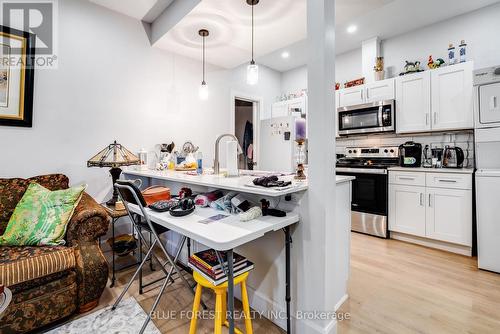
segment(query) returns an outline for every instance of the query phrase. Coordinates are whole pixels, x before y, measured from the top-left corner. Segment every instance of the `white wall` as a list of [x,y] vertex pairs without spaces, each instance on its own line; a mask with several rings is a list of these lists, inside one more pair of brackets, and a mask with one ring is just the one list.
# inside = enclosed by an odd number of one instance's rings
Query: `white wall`
[[[361,48],[341,54],[336,56],[336,67],[335,71],[336,75],[336,82],[344,83],[344,82],[352,80],[356,78],[362,77],[362,67],[361,63],[362,59]],[[307,88],[307,66],[303,66],[281,73],[281,92],[286,94],[290,93],[294,93]]]
[[[415,31],[382,41],[381,46],[382,57],[384,56],[387,75],[391,77],[396,76],[401,72],[406,60],[412,61],[419,60],[427,70],[428,55],[433,55],[434,59],[441,58],[446,59],[448,44],[452,43],[457,46],[461,40],[465,39],[468,45],[469,58],[475,61],[474,67],[477,69],[500,64],[500,43],[498,43],[498,34],[500,30],[500,4],[495,4],[464,15],[459,16]],[[336,56],[336,81],[341,83],[362,77],[362,57],[361,48]],[[282,91],[287,93],[296,91],[307,87],[307,70],[305,66],[282,73]]]
[[265,112],[270,113],[270,104],[280,92],[280,73],[261,66],[261,84],[251,88],[246,84],[243,68],[231,71],[210,67],[207,74],[210,96],[206,102],[198,99],[198,89],[201,79],[201,63],[193,60],[152,48],[140,22],[82,0],[59,0],[59,68],[55,70],[37,70],[35,78],[34,115],[33,128],[0,127],[0,177],[27,177],[40,174],[60,172],[69,176],[72,184],[85,182],[89,185],[88,192],[99,200],[103,200],[112,189],[107,169],[87,168],[86,161],[115,139],[135,153],[142,147],[153,151],[155,144],[173,141],[180,147],[186,140],[192,140],[204,154],[204,165],[212,165],[214,141],[218,135],[229,131],[230,93],[232,88],[242,91],[254,92],[270,103]]

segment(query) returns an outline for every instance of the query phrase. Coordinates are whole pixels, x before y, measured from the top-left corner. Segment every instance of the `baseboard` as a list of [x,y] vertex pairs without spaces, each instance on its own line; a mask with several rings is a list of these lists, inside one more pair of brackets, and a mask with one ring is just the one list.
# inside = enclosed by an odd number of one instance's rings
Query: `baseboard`
[[[279,314],[284,316],[282,317],[273,317],[269,320],[284,330],[286,329],[286,319],[285,317],[286,313],[285,302],[281,305],[270,299],[265,295],[248,286],[248,292],[250,305],[252,309],[264,315],[271,311],[273,315]],[[319,326],[316,322],[304,319],[297,319],[292,313],[294,328],[294,332],[308,334],[336,334],[337,330],[337,321],[333,319],[324,327]],[[336,312],[349,297],[346,293],[335,306],[335,310]],[[240,292],[238,288],[235,292],[235,297],[240,298]]]
[[390,238],[393,239],[407,242],[416,244],[427,247],[441,250],[458,254],[470,257],[472,256],[472,248],[468,246],[464,246],[436,240],[429,239],[397,232],[390,232]]

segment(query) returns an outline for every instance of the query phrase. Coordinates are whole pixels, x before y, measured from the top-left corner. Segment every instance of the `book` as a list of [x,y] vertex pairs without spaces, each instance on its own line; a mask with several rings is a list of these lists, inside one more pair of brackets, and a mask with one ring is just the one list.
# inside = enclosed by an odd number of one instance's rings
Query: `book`
[[[192,264],[188,263],[189,267],[197,272],[208,281],[211,283],[216,286],[221,284],[227,281],[227,275],[219,279],[214,279],[209,276]],[[236,277],[245,273],[253,269],[254,269],[254,265],[252,262],[248,261],[247,260],[247,264],[244,268],[234,272],[233,276]]]
[[[202,251],[196,253],[191,256],[194,259],[199,263],[204,266],[208,269],[215,271],[215,270],[222,269],[221,265],[218,260],[215,250],[210,249]],[[246,260],[244,257],[234,252],[233,259],[233,265],[241,262]],[[227,252],[219,252],[220,255],[225,265],[227,264]]]
[[[216,280],[221,278],[224,277],[225,273],[222,269],[218,271],[214,272],[206,268],[200,264],[195,261],[196,260],[189,259],[189,264],[190,264],[198,269],[198,271],[202,271],[213,279]],[[239,271],[240,270],[247,266],[247,260],[233,267],[233,272]]]

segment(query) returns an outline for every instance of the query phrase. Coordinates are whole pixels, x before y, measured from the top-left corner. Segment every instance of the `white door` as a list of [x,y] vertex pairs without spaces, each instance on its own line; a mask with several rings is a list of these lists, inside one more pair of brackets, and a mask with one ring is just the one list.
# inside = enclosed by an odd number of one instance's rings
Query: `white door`
[[498,209],[500,206],[500,196],[491,194],[497,194],[500,187],[500,170],[495,172],[477,172],[476,177],[476,204],[477,228],[478,264],[479,268],[500,273],[500,221],[498,217]]
[[366,103],[365,102],[365,96],[364,98],[365,92],[365,88],[366,87],[363,85],[347,88],[339,91],[339,107],[344,107],[362,104]]
[[452,130],[473,128],[473,62],[466,62],[466,63],[450,66],[430,71],[431,73],[431,84],[432,88],[431,92],[432,118],[432,130]]
[[482,124],[500,123],[500,83],[496,83],[494,84],[486,85],[479,88],[480,101],[479,102],[479,122]]
[[398,185],[391,184],[389,187],[389,230],[418,236],[425,236],[425,230],[426,226],[425,221],[426,217],[425,198],[425,187]]
[[386,79],[388,80],[383,80],[370,83],[365,85],[366,89],[366,103],[381,101],[386,100],[391,100],[395,98],[395,79]]
[[430,83],[431,83],[429,70],[421,73],[413,74],[396,78],[396,131],[399,133],[408,133],[431,130],[430,116],[431,110],[430,96],[431,88]]
[[454,243],[467,246],[472,246],[472,191],[468,190],[437,188],[427,188],[426,200],[427,204],[426,236],[433,239]]

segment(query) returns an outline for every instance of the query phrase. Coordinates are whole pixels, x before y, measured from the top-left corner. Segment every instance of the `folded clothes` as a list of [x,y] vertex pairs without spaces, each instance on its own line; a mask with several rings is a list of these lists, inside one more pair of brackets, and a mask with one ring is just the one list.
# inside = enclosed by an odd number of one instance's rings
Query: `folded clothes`
[[253,180],[253,184],[258,186],[267,187],[265,188],[278,187],[285,187],[290,185],[293,183],[290,181],[280,181],[278,177],[274,175],[272,176],[265,177],[260,177]]

